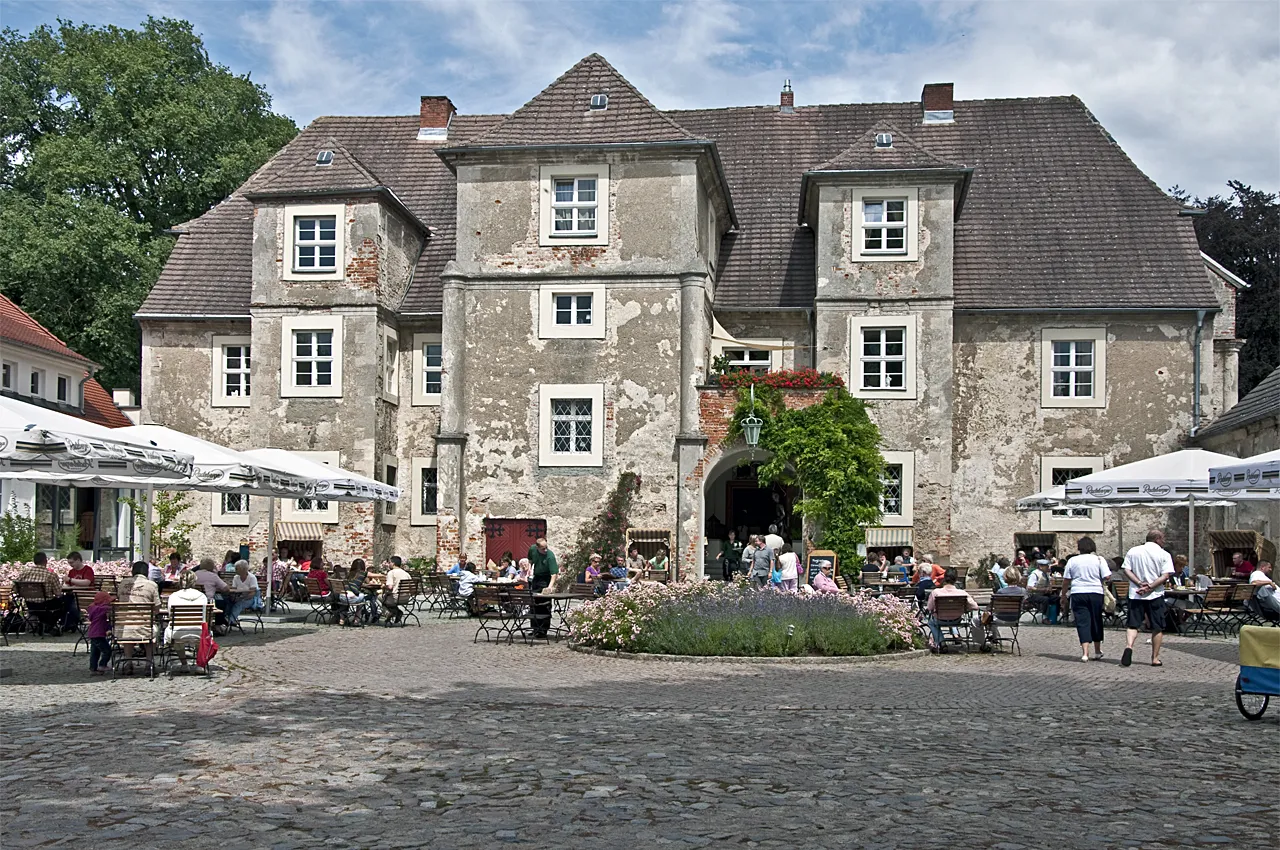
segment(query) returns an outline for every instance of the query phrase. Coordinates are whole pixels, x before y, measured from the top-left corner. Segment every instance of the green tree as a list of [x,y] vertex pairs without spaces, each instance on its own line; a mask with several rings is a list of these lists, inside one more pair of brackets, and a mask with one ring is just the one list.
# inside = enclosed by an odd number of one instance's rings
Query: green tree
[[1239,181],[1229,181],[1230,194],[1225,197],[1216,195],[1206,200],[1192,199],[1176,186],[1170,191],[1178,200],[1203,209],[1205,213],[1195,219],[1195,229],[1201,250],[1248,283],[1252,288],[1241,293],[1237,303],[1236,335],[1247,340],[1240,354],[1240,395],[1244,395],[1280,364],[1280,204],[1276,195],[1257,190]]
[[[884,461],[879,449],[880,431],[868,416],[865,402],[851,396],[843,386],[828,390],[821,402],[802,409],[787,409],[780,389],[756,385],[754,413],[763,420],[759,447],[773,455],[757,470],[760,484],[780,483],[799,486],[803,497],[794,508],[816,527],[818,546],[837,552],[843,565],[856,563],[856,546],[864,540],[864,528],[879,521]],[[752,411],[748,388],[741,388],[729,439],[736,439],[741,433],[741,420]]]
[[34,518],[28,514],[19,512],[16,499],[11,498],[9,505],[0,517],[0,563],[30,563],[37,552],[37,530]]
[[186,21],[148,18],[139,29],[78,25],[63,20],[25,35],[9,28],[0,33],[0,205],[0,288],[78,351],[104,365],[101,375],[106,384],[138,387],[138,337],[132,316],[158,275],[173,243],[165,230],[200,215],[231,192],[297,133],[293,121],[270,112],[270,98],[263,87],[211,61],[200,38]]

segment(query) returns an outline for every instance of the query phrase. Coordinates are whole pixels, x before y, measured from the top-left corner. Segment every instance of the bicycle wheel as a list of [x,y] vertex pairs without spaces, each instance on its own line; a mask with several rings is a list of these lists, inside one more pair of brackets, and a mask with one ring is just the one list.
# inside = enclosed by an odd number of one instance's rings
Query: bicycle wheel
[[1269,695],[1247,693],[1241,690],[1239,678],[1236,683],[1235,696],[1237,706],[1241,714],[1247,719],[1253,721],[1261,718],[1269,705]]

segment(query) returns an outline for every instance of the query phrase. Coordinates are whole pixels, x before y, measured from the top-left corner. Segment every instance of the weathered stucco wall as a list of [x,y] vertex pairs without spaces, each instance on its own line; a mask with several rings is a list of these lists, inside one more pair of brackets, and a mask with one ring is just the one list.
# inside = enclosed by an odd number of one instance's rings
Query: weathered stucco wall
[[[952,481],[953,562],[971,564],[988,552],[1010,554],[1016,533],[1041,531],[1040,513],[1016,514],[1013,502],[1041,490],[1041,456],[1101,456],[1107,468],[1180,448],[1191,423],[1193,376],[1194,314],[1161,317],[1159,321],[1145,321],[1131,314],[967,316],[958,316],[955,332],[954,474]],[[1040,332],[1042,327],[1106,326],[1107,406],[1103,408],[1041,408]],[[1126,508],[1123,515],[1125,547],[1136,544],[1152,524],[1168,528],[1171,549],[1185,552],[1185,513]],[[1097,541],[1100,554],[1118,555],[1117,511],[1104,511],[1104,532],[1086,532]],[[1061,532],[1059,548],[1067,549],[1082,532]]]
[[[546,518],[551,546],[562,552],[571,546],[583,521],[595,515],[623,470],[641,472],[644,486],[632,509],[634,526],[674,529],[676,489],[675,437],[679,426],[680,357],[674,341],[679,339],[680,297],[672,282],[653,280],[608,288],[604,340],[538,339],[538,290],[506,284],[489,288],[474,282],[466,294],[466,369],[478,379],[467,381],[464,390],[465,430],[469,434],[463,461],[464,498],[469,511],[464,531],[469,552],[483,552],[483,517]],[[542,467],[539,458],[539,404],[539,384],[604,384],[603,466],[597,467]]]
[[[1198,444],[1207,450],[1242,458],[1280,449],[1280,418],[1271,417],[1225,433],[1198,440]],[[1212,528],[1233,529],[1252,529],[1260,532],[1265,537],[1274,541],[1280,538],[1280,501],[1240,501],[1236,506],[1211,509]]]

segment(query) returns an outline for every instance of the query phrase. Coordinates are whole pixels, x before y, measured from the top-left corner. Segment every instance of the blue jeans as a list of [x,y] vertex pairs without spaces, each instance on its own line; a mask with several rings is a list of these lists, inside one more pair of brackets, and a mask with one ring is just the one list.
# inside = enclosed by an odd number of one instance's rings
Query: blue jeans
[[261,608],[261,598],[257,593],[253,596],[248,598],[239,598],[230,602],[227,609],[227,616],[230,623],[234,624],[238,621],[240,613],[247,608]]
[[111,652],[109,640],[105,637],[94,637],[88,639],[89,643],[89,662],[91,671],[95,671],[103,667],[109,666]]

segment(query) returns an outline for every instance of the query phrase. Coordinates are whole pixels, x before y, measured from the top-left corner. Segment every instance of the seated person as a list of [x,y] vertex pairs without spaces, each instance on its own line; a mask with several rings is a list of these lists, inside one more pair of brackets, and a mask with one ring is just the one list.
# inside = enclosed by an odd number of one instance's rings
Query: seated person
[[366,600],[366,593],[364,586],[367,570],[366,561],[358,558],[352,561],[350,572],[347,579],[334,598],[334,607],[339,612],[339,625],[359,625],[351,609],[355,606],[363,604]]
[[887,570],[883,577],[886,579],[895,579],[910,582],[913,572],[900,555],[894,557],[891,569]]
[[332,592],[327,571],[321,561],[317,560],[312,563],[306,574],[308,578],[314,579],[317,583],[322,598],[330,596]]
[[966,599],[966,609],[971,619],[973,633],[981,647],[986,646],[986,633],[982,626],[977,603],[967,591],[956,588],[955,583],[957,575],[953,567],[944,571],[943,586],[935,589],[930,593],[926,605],[926,610],[929,615],[928,621],[933,640],[934,651],[941,649],[943,637],[936,615],[936,600],[942,597],[962,597]]
[[930,554],[921,554],[915,566],[916,570],[912,580],[917,586],[916,595],[919,602],[923,603],[930,593],[944,578],[945,570],[939,565],[933,563]]
[[[136,561],[132,567],[132,575],[118,585],[118,598],[120,602],[149,605],[158,612],[161,602],[157,585],[148,578],[149,564],[145,561]],[[144,626],[129,626],[116,636],[118,641],[146,642],[143,647],[148,663],[152,662],[154,651],[155,631],[148,633]],[[125,646],[126,658],[131,659],[135,657],[138,646]],[[133,665],[131,660],[125,674],[133,675]]]
[[458,560],[446,571],[447,575],[455,577],[459,576],[470,565],[474,570],[474,565],[468,562],[466,552],[460,552]]
[[1193,577],[1189,565],[1189,561],[1186,555],[1180,554],[1174,556],[1174,563],[1175,571],[1174,578],[1184,584],[1190,584]]
[[47,565],[47,556],[42,552],[36,552],[32,565],[21,570],[14,580],[16,582],[29,582],[43,585],[46,597],[46,601],[40,602],[26,601],[27,608],[38,620],[42,628],[51,630],[59,628],[61,623],[65,618],[65,605],[62,595],[61,584],[56,574]]
[[[208,601],[205,593],[196,580],[194,571],[187,571],[179,574],[177,581],[178,589],[169,596],[167,605],[169,612],[177,605],[207,605]],[[188,670],[187,653],[188,646],[194,651],[201,639],[201,629],[196,626],[184,626],[176,628],[170,625],[165,629],[164,642],[176,648],[182,673]]]
[[500,560],[498,575],[500,578],[511,579],[515,579],[518,575],[518,569],[512,552],[505,552]]
[[[998,590],[1003,588],[1008,585],[1004,578],[1004,571],[1009,565],[1008,560],[1003,558],[999,560],[989,568],[989,574],[993,590]],[[1037,561],[1038,566],[1042,564],[1047,572],[1048,567],[1047,562]],[[1000,561],[1004,561],[1003,565]]]
[[162,579],[164,583],[177,582],[179,576],[184,570],[184,565],[181,555],[175,551],[170,554],[167,565],[162,569]]
[[1247,579],[1255,570],[1254,566],[1243,553],[1238,551],[1232,553],[1232,577],[1240,579]]
[[404,614],[400,609],[398,601],[399,588],[402,581],[411,579],[411,575],[397,562],[398,558],[393,557],[391,569],[387,573],[384,579],[382,598],[383,605],[388,615],[388,623],[399,623]]
[[649,563],[640,552],[637,545],[632,544],[629,550],[629,555],[627,563],[628,569],[628,576],[634,579],[638,580],[646,576],[649,568]]
[[81,554],[77,551],[71,551],[67,556],[69,569],[66,581],[67,587],[80,588],[86,588],[93,587],[95,582],[94,570],[83,562]]
[[533,569],[531,563],[528,558],[521,558],[518,562],[518,570],[516,578],[518,582],[522,582],[527,583],[532,581],[532,573]]
[[613,565],[608,571],[606,580],[602,580],[597,586],[596,591],[598,595],[611,591],[622,590],[629,586],[627,560],[623,554],[617,554]]
[[1050,606],[1058,605],[1058,597],[1050,594],[1050,572],[1042,566],[1037,565],[1027,577],[1026,584],[1029,606],[1047,617],[1050,613]]
[[221,567],[222,573],[234,573],[235,564],[239,559],[239,553],[234,550],[227,550],[224,554],[224,560]]
[[812,585],[815,590],[820,593],[837,594],[841,592],[838,586],[834,581],[831,575],[832,571],[832,567],[830,562],[824,560],[821,565],[819,573],[813,577]]
[[[1022,587],[1023,577],[1018,568],[1010,564],[1004,571],[1002,575],[1005,581],[1005,586],[996,592],[1003,595],[1014,595],[1027,596],[1026,590]],[[1008,563],[1007,559],[1001,558],[1001,562]]]
[[1273,566],[1271,562],[1263,560],[1258,563],[1257,568],[1250,576],[1250,584],[1254,586],[1254,594],[1251,600],[1259,617],[1272,622],[1280,621],[1280,596],[1277,595],[1280,590],[1272,577]]
[[584,574],[584,582],[589,583],[594,583],[600,580],[602,573],[601,568],[602,556],[597,553],[592,553],[589,557],[589,562]]
[[312,552],[305,549],[302,554],[295,563],[291,562],[293,568],[289,575],[289,581],[295,600],[304,601],[307,596],[305,585],[305,581],[311,569],[313,559]]
[[657,572],[668,573],[669,569],[669,562],[668,553],[665,547],[660,545],[653,559],[648,562],[650,572]]
[[1012,565],[1018,567],[1020,571],[1026,571],[1030,569],[1031,565],[1024,550],[1018,550],[1015,558],[1012,563]]
[[474,593],[474,582],[483,581],[483,577],[478,571],[474,563],[468,562],[462,566],[460,571],[457,575],[458,583],[458,595],[464,598],[468,598]]
[[228,594],[229,602],[227,610],[227,618],[231,626],[238,626],[239,614],[247,608],[260,609],[262,605],[259,586],[257,576],[249,572],[247,560],[239,559],[234,566],[235,574],[231,582]]
[[215,562],[210,558],[201,558],[195,574],[197,584],[204,590],[208,601],[213,602],[218,610],[215,619],[215,626],[225,626],[227,622],[226,611],[230,603],[226,595],[230,592],[230,586],[217,574]]

